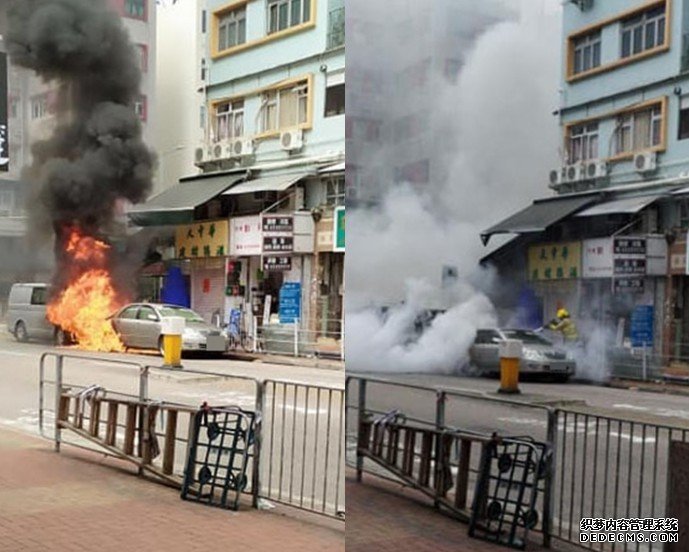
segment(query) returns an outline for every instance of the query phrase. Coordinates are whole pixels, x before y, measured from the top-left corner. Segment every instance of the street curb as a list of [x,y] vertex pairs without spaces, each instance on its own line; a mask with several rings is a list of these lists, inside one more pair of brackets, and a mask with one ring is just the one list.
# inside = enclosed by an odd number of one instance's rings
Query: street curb
[[286,366],[292,366],[304,368],[325,369],[335,371],[344,371],[345,369],[344,363],[342,366],[334,366],[330,364],[321,364],[317,362],[314,364],[303,364],[299,362],[299,360],[290,361],[282,358],[274,359],[268,356],[264,359],[257,359],[253,362]]
[[299,357],[295,358],[276,355],[274,356],[267,353],[238,353],[232,351],[228,353],[229,360],[248,361],[258,363],[262,363],[289,366],[294,366],[306,368],[310,368],[334,370],[345,371],[345,363],[336,361],[327,361],[323,362],[318,359]]
[[546,395],[520,394],[511,395],[508,397],[497,392],[483,392],[476,396],[494,400],[499,399],[509,398],[509,403],[520,403],[526,406],[552,408],[571,406],[586,406],[587,402],[583,399],[570,399],[562,397],[547,397]]
[[[181,370],[175,373],[163,373],[156,371],[149,371],[149,377],[157,380],[175,383],[190,383],[207,382],[216,379],[221,379],[226,376],[211,374],[204,376],[197,374],[185,374],[183,370]],[[228,377],[232,377],[229,374]]]
[[660,382],[656,384],[650,384],[632,380],[616,379],[607,382],[606,386],[612,388],[658,394],[665,394],[677,396],[689,396],[689,387],[685,388],[679,387],[675,384],[669,384],[664,382]]

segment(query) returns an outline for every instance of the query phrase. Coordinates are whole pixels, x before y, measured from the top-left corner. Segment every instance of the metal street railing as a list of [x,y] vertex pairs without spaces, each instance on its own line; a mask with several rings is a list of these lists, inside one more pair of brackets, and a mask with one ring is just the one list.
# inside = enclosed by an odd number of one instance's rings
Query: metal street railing
[[261,464],[261,494],[267,499],[331,516],[344,517],[345,508],[344,479],[344,390],[301,384],[267,380],[264,384],[263,408],[265,429],[262,435],[262,449],[266,459]]
[[[169,484],[182,485],[194,416],[199,410],[201,400],[207,400],[210,406],[226,406],[227,396],[237,406],[256,413],[255,439],[248,454],[246,495],[251,496],[254,507],[258,507],[262,498],[319,514],[344,520],[344,393],[341,389],[275,380],[264,381],[250,377],[186,369],[182,371],[97,356],[46,352],[40,358],[38,410],[39,431],[42,436],[52,440],[58,453],[62,444],[93,449],[123,458],[135,464],[140,474],[149,473]],[[174,374],[195,377],[207,384],[183,402],[168,394],[160,379]],[[98,387],[98,376],[108,372],[109,388]],[[150,439],[156,439],[161,455],[150,455]],[[224,404],[212,404],[214,391]]]
[[292,324],[274,324],[255,328],[256,339],[252,341],[255,352],[261,352],[271,354],[289,355],[295,357],[312,357],[317,356],[330,357],[341,361],[345,361],[344,337],[342,320],[327,321],[340,328],[334,331],[328,330],[311,330],[298,320]]
[[[499,431],[503,435],[507,435],[501,426],[525,420],[529,429],[518,433],[547,443],[554,457],[544,478],[536,508],[543,517],[533,530],[542,532],[544,545],[549,546],[553,538],[593,550],[609,550],[597,543],[579,543],[580,519],[585,518],[667,518],[667,480],[669,444],[674,441],[689,442],[689,421],[673,420],[642,414],[629,413],[622,416],[605,409],[588,407],[584,404],[532,404],[470,391],[427,386],[364,375],[349,375],[346,380],[347,444],[347,464],[356,470],[358,481],[365,472],[385,476],[360,453],[360,437],[357,433],[361,417],[381,415],[393,407],[400,408],[409,404],[414,414],[404,413],[408,420],[437,431]],[[661,543],[644,544],[618,543],[615,550],[661,550]],[[470,496],[477,480],[478,464],[473,458],[468,471],[468,492]],[[451,460],[451,470],[460,470],[459,462]],[[420,451],[415,451],[416,462],[420,461]],[[450,458],[462,458],[460,452]],[[524,412],[531,414],[524,420]]]

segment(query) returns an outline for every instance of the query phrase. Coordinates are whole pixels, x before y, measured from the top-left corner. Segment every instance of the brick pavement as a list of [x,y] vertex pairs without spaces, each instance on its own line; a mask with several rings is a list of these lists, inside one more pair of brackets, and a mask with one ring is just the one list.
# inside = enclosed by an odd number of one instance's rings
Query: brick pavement
[[237,512],[222,510],[180,500],[178,491],[137,477],[130,464],[66,446],[60,454],[54,453],[49,442],[0,427],[0,552],[144,551],[187,552],[216,550],[302,552],[343,551],[345,547],[344,525],[340,522],[328,520],[281,508],[270,511],[256,511],[246,505]]
[[[348,470],[346,484],[347,512],[347,552],[497,552],[509,549],[468,537],[468,525],[441,514],[434,510],[430,501],[416,491],[365,473],[362,484],[356,483],[353,471]],[[527,546],[527,551],[540,552],[546,550],[536,544]]]

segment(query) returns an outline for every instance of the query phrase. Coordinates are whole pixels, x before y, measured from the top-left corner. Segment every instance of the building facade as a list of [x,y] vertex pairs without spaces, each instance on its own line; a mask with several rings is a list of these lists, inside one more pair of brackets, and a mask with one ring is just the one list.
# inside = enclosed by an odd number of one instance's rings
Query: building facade
[[[26,250],[27,223],[26,218],[26,205],[29,195],[29,186],[22,178],[23,169],[32,163],[31,148],[34,143],[51,135],[57,123],[58,111],[57,99],[59,82],[45,82],[32,72],[9,63],[7,70],[7,148],[9,155],[9,162],[0,173],[0,252],[4,257],[15,260],[0,267],[0,310],[12,283],[18,281],[44,281],[51,276],[52,253],[48,247],[29,258],[19,253]],[[136,48],[142,73],[141,96],[134,106],[143,123],[144,140],[154,148],[154,100],[156,40],[156,0],[108,0],[109,6],[120,15]],[[3,30],[7,24],[7,12],[10,2],[6,0],[0,2],[0,26]]]
[[189,275],[191,306],[208,319],[233,324],[240,319],[243,332],[273,334],[291,352],[293,337],[279,338],[286,325],[299,324],[299,339],[314,346],[339,352],[342,330],[344,281],[345,113],[344,1],[340,0],[262,0],[257,2],[210,0],[198,6],[200,56],[196,69],[198,140],[193,150],[196,173],[180,178],[180,183],[129,213],[136,225],[176,224],[175,256]]
[[496,233],[513,233],[519,236],[486,259],[521,283],[525,303],[514,307],[540,311],[541,321],[553,316],[557,307],[566,306],[589,334],[607,333],[608,348],[627,359],[621,363],[634,372],[639,367],[629,360],[638,348],[650,349],[658,370],[685,359],[689,334],[689,299],[687,283],[686,245],[689,181],[689,3],[678,0],[572,0],[563,6],[562,104],[559,113],[562,134],[561,163],[549,173],[549,187],[555,192],[485,231],[484,240]]
[[[347,143],[349,154],[347,177],[348,198],[353,205],[377,203],[389,188],[403,183],[428,193],[441,189],[451,176],[450,171],[457,148],[456,126],[447,122],[448,112],[428,99],[432,98],[441,105],[451,101],[452,87],[458,83],[461,70],[477,38],[489,27],[511,16],[504,6],[492,1],[484,1],[469,9],[451,0],[434,1],[433,9],[418,10],[418,4],[410,0],[398,0],[392,10],[387,4],[368,3],[359,10],[352,10],[348,17],[350,51],[357,62],[350,70],[348,93],[351,108],[347,118]],[[412,36],[414,48],[407,48]],[[386,59],[386,65],[381,68],[380,59]],[[395,102],[386,101],[393,95]]]

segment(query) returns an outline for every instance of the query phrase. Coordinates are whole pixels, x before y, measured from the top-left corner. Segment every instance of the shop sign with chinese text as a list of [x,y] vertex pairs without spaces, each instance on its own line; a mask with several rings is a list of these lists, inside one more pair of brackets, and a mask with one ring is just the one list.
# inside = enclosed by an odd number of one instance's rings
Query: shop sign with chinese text
[[614,255],[638,255],[645,256],[647,250],[645,238],[639,237],[614,237],[613,250]]
[[192,224],[177,226],[175,244],[177,258],[197,258],[222,257],[228,254],[228,220],[216,220],[214,221],[198,222]]
[[616,294],[634,293],[643,294],[645,287],[643,278],[632,278],[624,277],[622,278],[615,278],[613,281],[613,293]]
[[292,270],[291,256],[264,256],[263,259],[263,267],[264,271],[269,272],[284,272]]
[[264,233],[292,233],[294,229],[294,220],[292,215],[263,215],[262,224],[262,229]]
[[264,236],[263,241],[263,253],[288,253],[293,251],[294,240],[292,236]]
[[583,241],[583,262],[582,273],[584,278],[611,278],[619,275],[660,276],[667,274],[668,248],[664,236],[658,235],[646,235],[648,236],[611,237],[592,239]]
[[529,279],[533,281],[546,280],[552,280],[575,279],[579,277],[581,272],[581,242],[566,242],[562,243],[541,244],[529,247],[528,254],[528,263]]
[[260,215],[251,216],[237,217],[231,219],[230,247],[230,256],[252,256],[261,255],[262,251],[262,228]]

